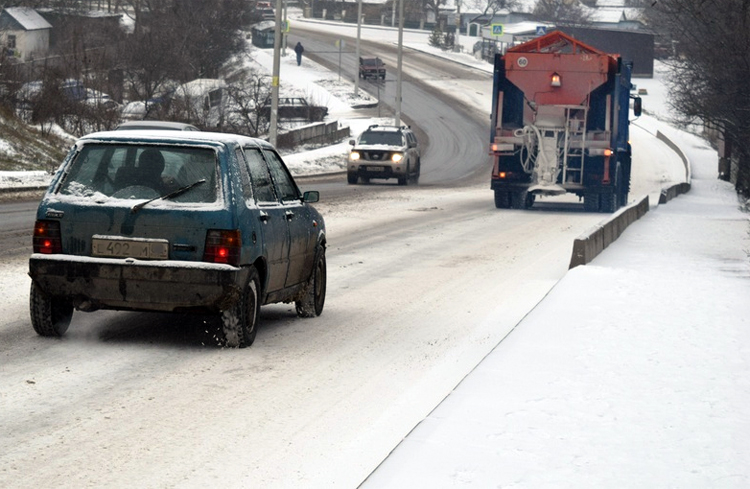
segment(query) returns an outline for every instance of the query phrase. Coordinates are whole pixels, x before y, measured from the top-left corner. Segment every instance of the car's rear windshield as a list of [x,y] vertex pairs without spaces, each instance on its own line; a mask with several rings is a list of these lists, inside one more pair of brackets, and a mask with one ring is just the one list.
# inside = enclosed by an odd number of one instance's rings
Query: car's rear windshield
[[366,145],[378,145],[401,146],[403,145],[402,136],[400,133],[394,132],[364,132],[360,137],[359,143]]
[[199,184],[171,200],[175,202],[192,203],[208,203],[217,201],[217,154],[213,149],[201,147],[138,145],[132,144],[89,144],[84,145],[68,168],[66,176],[59,190],[59,194],[86,197],[106,197],[133,200],[142,200],[166,195],[205,178],[205,183]]

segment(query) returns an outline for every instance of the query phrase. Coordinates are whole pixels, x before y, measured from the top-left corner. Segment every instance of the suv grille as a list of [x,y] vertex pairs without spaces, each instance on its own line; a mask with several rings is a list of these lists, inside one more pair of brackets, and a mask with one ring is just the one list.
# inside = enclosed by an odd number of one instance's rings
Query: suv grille
[[381,150],[369,150],[365,151],[361,151],[362,156],[363,154],[363,159],[373,161],[385,161],[389,159],[390,152]]

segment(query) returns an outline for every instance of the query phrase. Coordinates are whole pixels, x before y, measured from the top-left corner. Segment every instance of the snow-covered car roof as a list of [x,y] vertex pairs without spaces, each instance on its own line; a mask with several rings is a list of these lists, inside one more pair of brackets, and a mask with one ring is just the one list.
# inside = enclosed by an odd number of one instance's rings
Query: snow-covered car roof
[[90,142],[120,142],[133,143],[140,142],[158,144],[200,143],[217,144],[234,144],[259,146],[272,149],[272,145],[264,140],[236,134],[195,131],[181,131],[169,130],[140,129],[124,131],[106,131],[89,134],[80,138],[77,144],[84,144]]

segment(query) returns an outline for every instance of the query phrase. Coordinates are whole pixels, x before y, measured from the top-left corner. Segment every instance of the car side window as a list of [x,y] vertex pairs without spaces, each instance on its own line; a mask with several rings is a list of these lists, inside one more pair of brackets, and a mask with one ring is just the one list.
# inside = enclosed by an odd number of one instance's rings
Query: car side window
[[274,152],[267,150],[262,151],[266,157],[278,196],[282,202],[300,199],[300,193],[290,174],[283,164],[279,156]]
[[235,154],[237,162],[239,169],[240,177],[242,188],[242,192],[244,197],[246,201],[252,199],[252,187],[247,165],[244,155],[243,151],[240,149],[236,149]]
[[274,191],[273,182],[269,173],[268,168],[262,155],[259,149],[255,148],[244,148],[244,153],[248,170],[251,178],[255,196],[258,202],[278,202]]

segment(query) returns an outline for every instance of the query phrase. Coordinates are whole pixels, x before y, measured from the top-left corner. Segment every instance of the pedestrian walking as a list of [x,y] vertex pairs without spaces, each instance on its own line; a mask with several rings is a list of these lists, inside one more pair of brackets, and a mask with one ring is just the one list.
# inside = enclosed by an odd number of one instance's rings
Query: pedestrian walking
[[298,42],[295,47],[294,50],[296,54],[298,67],[299,66],[301,65],[302,55],[303,51],[304,53],[304,48],[301,43],[302,42]]

